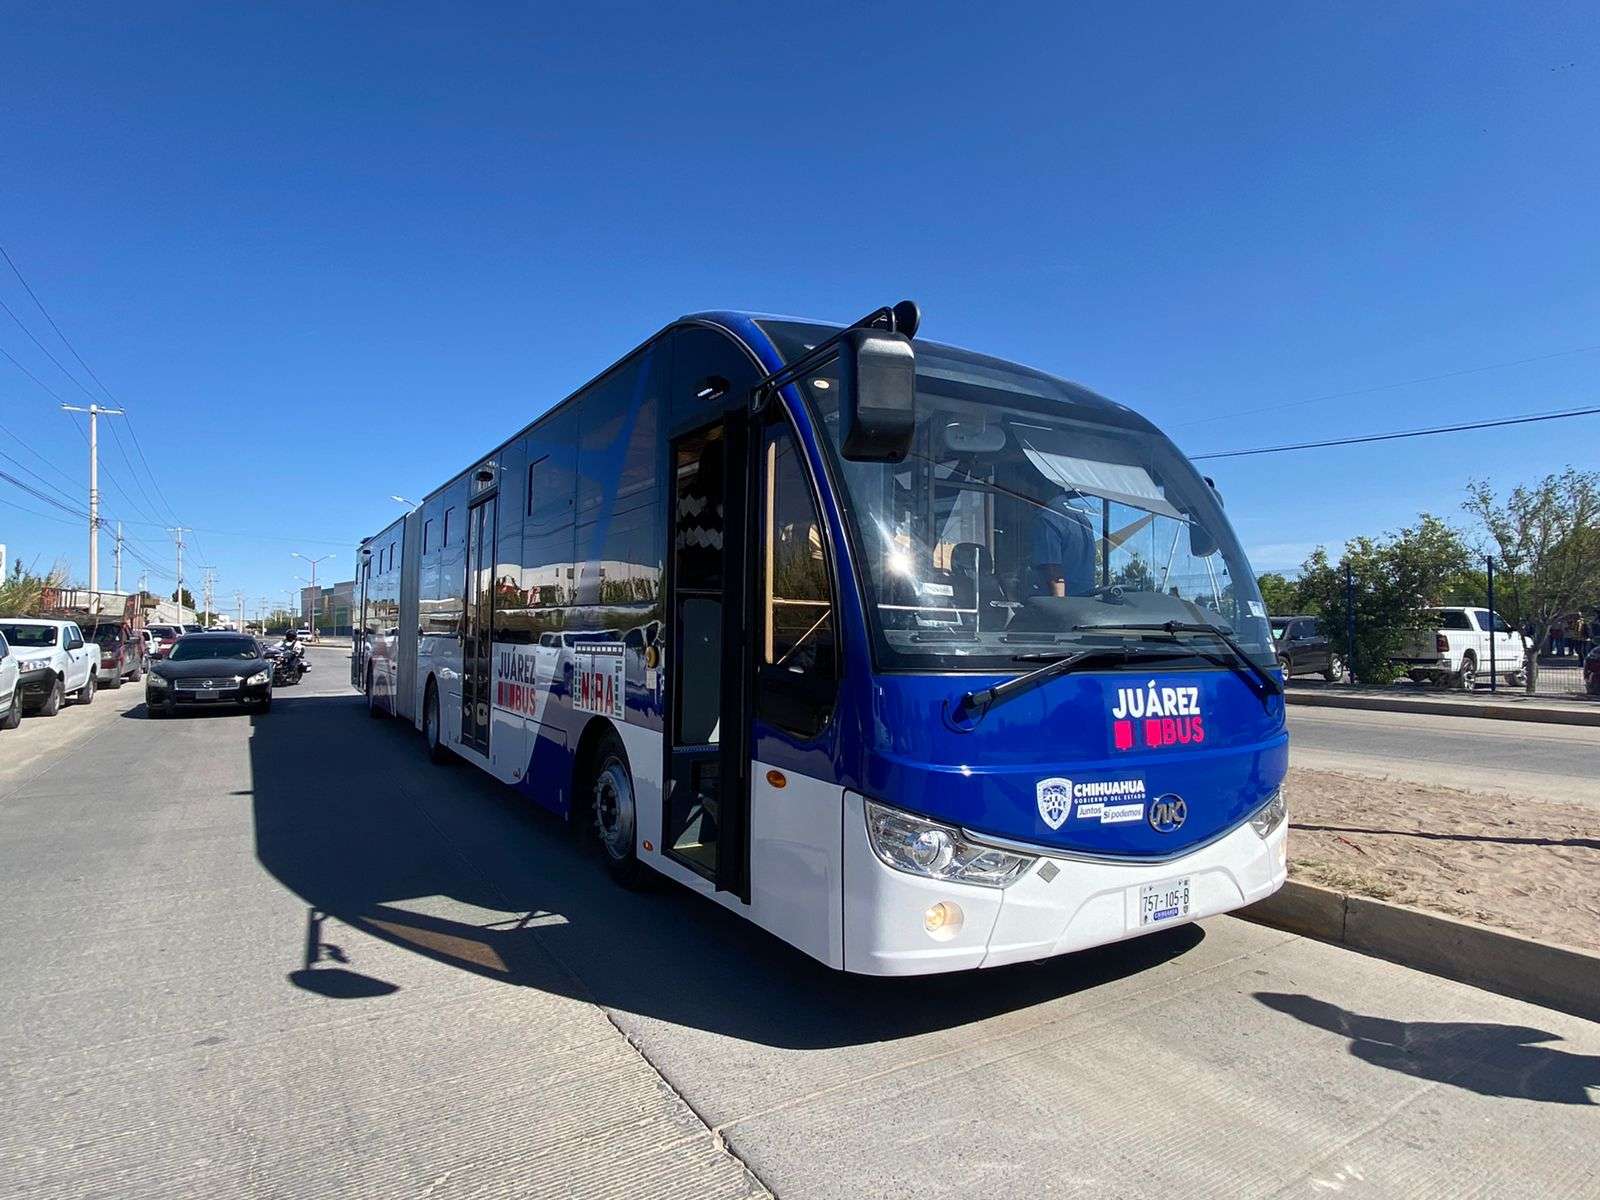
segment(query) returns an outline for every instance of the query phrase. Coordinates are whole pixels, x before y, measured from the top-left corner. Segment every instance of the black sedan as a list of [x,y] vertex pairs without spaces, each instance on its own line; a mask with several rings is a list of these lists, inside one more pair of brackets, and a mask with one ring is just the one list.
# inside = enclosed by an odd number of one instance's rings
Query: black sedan
[[150,716],[162,716],[188,705],[246,704],[265,712],[270,709],[272,697],[272,667],[258,641],[252,637],[229,633],[191,633],[179,638],[166,659],[152,663],[146,679],[146,705]]

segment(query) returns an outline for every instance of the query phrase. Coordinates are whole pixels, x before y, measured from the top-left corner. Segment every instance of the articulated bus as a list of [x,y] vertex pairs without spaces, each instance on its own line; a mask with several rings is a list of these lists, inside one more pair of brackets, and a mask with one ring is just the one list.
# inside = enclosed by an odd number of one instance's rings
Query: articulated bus
[[901,301],[847,327],[721,311],[678,320],[454,477],[359,549],[359,624],[351,676],[373,713],[412,720],[433,759],[462,758],[597,837],[606,869],[626,885],[653,871],[701,893],[838,970],[881,975],[939,972],[1041,959],[1233,910],[1272,893],[1285,879],[1287,741],[1283,697],[1266,610],[1216,489],[1147,419],[1082,387],[1009,362],[916,338],[917,306]]

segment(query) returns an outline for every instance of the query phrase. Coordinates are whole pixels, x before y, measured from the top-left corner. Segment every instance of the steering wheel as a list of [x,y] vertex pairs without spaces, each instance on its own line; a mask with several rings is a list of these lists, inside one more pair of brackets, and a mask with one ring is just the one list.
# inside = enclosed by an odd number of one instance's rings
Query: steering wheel
[[1124,586],[1119,583],[1097,586],[1084,595],[1093,598],[1105,596],[1110,598],[1114,602],[1121,602],[1125,592]]

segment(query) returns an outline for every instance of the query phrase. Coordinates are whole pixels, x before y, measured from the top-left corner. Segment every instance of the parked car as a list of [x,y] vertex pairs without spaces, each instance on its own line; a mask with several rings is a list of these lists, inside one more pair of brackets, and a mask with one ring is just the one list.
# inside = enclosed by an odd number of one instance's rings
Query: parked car
[[112,688],[119,688],[125,679],[136,683],[142,678],[146,663],[146,651],[142,631],[132,628],[127,621],[102,619],[84,627],[85,636],[97,644],[100,650],[97,678],[100,683]]
[[25,710],[45,716],[54,716],[70,695],[77,703],[88,705],[94,698],[99,649],[85,638],[76,622],[53,619],[29,618],[9,618],[0,622],[0,631],[17,657]]
[[1583,666],[1585,688],[1587,693],[1592,696],[1600,696],[1600,645],[1596,645],[1586,656]]
[[4,636],[0,633],[0,730],[14,730],[20,722],[22,714],[22,693],[17,655],[13,652]]
[[1343,680],[1345,673],[1345,664],[1342,656],[1321,629],[1319,619],[1309,616],[1283,616],[1270,619],[1279,666],[1286,679],[1298,674],[1320,674],[1329,682]]
[[232,633],[198,633],[186,635],[176,643],[167,659],[153,664],[146,679],[146,711],[153,717],[169,715],[182,706],[230,704],[252,705],[263,712],[270,711],[272,696],[272,666],[256,638]]
[[1400,653],[1393,659],[1414,682],[1457,687],[1470,692],[1491,669],[1514,687],[1524,686],[1527,640],[1496,613],[1477,607],[1447,607],[1430,611],[1429,618],[1435,628],[1410,634],[1403,641]]
[[183,636],[183,626],[172,624],[154,624],[147,627],[152,642],[150,655],[152,659],[161,659],[167,656],[178,639]]

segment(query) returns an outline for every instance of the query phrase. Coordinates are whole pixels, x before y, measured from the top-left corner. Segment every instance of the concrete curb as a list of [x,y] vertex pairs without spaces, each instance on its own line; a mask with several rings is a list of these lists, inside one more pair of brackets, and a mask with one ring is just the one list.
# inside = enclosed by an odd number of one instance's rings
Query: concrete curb
[[1443,915],[1291,880],[1279,892],[1236,913],[1245,919],[1337,945],[1423,971],[1592,1020],[1600,1021],[1600,954],[1536,940]]
[[1569,725],[1600,727],[1600,704],[1591,711],[1575,708],[1556,708],[1531,704],[1482,703],[1474,701],[1419,700],[1363,695],[1344,695],[1319,691],[1297,691],[1291,687],[1285,694],[1288,703],[1308,706],[1524,721]]

